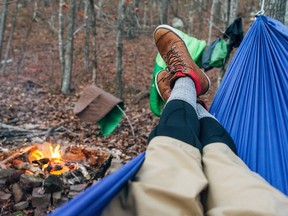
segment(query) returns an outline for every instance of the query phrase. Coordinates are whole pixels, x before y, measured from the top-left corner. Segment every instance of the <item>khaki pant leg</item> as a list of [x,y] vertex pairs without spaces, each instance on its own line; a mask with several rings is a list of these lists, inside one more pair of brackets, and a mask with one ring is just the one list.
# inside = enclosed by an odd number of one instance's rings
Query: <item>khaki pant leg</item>
[[[201,158],[199,150],[185,143],[169,137],[159,136],[151,140],[147,149],[145,161],[137,174],[135,179],[128,184],[121,192],[118,197],[114,199],[106,211],[108,215],[113,215],[112,211],[116,209],[115,206],[120,204],[125,213],[121,214],[118,208],[114,215],[133,215],[162,216],[195,215],[203,215],[203,209],[200,200],[200,194],[207,184],[207,180],[202,171]],[[127,214],[129,208],[132,214]]]
[[231,216],[238,215],[243,215],[247,216],[252,215],[279,215],[288,216],[288,198],[283,194],[268,183],[264,179],[254,172],[253,172],[225,145],[221,143],[214,143],[206,146],[203,150],[203,160],[204,172],[209,182],[207,194],[207,215],[227,215]]

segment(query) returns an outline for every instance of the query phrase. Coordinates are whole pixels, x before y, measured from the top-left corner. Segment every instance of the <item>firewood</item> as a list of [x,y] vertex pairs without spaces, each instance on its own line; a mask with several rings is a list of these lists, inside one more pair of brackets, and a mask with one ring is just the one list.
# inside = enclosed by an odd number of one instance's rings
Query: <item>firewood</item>
[[34,145],[30,146],[27,147],[23,148],[22,148],[18,151],[9,157],[0,162],[0,166],[3,170],[4,169],[6,168],[5,164],[18,157],[30,151],[35,148],[37,147]]

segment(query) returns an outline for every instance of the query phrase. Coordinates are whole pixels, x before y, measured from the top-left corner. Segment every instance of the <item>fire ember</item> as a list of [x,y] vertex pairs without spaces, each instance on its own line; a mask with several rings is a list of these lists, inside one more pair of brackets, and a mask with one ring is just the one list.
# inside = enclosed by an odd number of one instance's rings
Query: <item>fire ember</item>
[[79,193],[104,176],[111,163],[112,155],[106,152],[101,151],[94,148],[86,148],[82,146],[70,146],[66,148],[60,147],[59,143],[56,145],[46,142],[41,144],[35,144],[7,153],[0,153],[0,205],[1,203],[0,215],[10,215],[11,212],[22,211],[28,215],[45,215],[63,203],[72,198]]

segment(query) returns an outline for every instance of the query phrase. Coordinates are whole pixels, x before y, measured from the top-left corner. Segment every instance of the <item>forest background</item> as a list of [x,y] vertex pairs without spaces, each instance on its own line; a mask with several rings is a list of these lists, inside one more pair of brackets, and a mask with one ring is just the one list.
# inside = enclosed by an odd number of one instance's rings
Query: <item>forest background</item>
[[[73,144],[91,146],[96,146],[103,150],[111,152],[114,157],[124,161],[128,161],[146,149],[148,135],[156,124],[159,118],[152,114],[149,105],[149,93],[154,63],[157,52],[152,35],[155,28],[160,24],[174,25],[181,30],[194,37],[203,40],[208,44],[218,37],[222,37],[223,33],[236,17],[242,17],[244,34],[247,32],[257,12],[264,8],[265,14],[277,19],[284,23],[288,24],[288,4],[286,0],[268,0],[264,1],[248,0],[193,0],[66,0],[2,0],[0,4],[1,15],[0,22],[0,144],[0,150],[15,148],[35,142],[51,140],[65,146]],[[97,124],[82,122],[73,114],[73,108],[83,89],[91,83],[122,99],[125,105],[125,115],[116,130],[110,135],[106,137],[101,136]],[[209,106],[219,86],[219,82],[229,63],[225,67],[206,72],[212,81],[212,87],[203,98]],[[15,129],[23,129],[27,133],[21,133]],[[233,56],[236,50],[233,50],[230,60]]]

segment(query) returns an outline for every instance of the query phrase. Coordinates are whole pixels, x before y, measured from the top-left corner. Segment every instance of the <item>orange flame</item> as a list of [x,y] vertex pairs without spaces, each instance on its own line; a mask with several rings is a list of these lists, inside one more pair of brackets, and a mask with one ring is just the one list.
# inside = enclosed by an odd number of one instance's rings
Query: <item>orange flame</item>
[[36,149],[30,152],[30,157],[34,160],[39,160],[45,158],[49,158],[49,164],[46,164],[42,166],[42,169],[46,169],[49,165],[52,168],[50,172],[50,174],[57,175],[59,175],[70,170],[69,169],[66,165],[61,155],[60,146],[58,143],[55,148],[53,146],[51,142],[49,146],[50,152],[49,152],[48,148],[46,152]]
[[42,151],[41,151],[37,149],[35,149],[35,150],[31,152],[31,156],[37,160],[39,160],[45,157]]
[[53,147],[51,143],[50,145],[50,150],[52,157],[51,155],[51,159],[54,159],[54,162],[63,162],[63,160],[60,154],[60,146],[58,143],[57,145],[53,150]]

